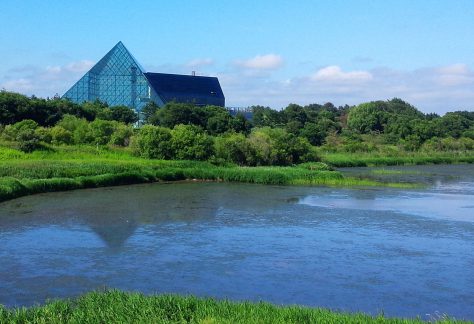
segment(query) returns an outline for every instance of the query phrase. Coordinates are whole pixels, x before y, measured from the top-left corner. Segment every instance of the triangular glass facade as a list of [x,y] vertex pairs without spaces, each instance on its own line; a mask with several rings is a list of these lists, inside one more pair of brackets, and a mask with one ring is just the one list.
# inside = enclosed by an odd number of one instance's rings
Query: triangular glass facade
[[62,96],[76,103],[81,103],[98,99],[106,103],[110,106],[124,105],[134,109],[139,110],[151,99],[160,104],[161,101],[149,84],[144,75],[141,67],[121,42],[119,42],[93,67],[72,87]]

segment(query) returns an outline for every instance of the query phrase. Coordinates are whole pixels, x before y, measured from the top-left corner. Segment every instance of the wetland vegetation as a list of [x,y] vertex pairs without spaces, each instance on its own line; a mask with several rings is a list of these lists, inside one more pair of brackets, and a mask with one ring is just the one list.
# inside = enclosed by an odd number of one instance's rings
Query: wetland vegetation
[[[428,323],[419,319],[409,319],[387,318],[382,315],[376,316],[371,316],[361,313],[352,313],[334,312],[326,309],[295,306],[276,306],[269,303],[234,302],[226,300],[217,300],[209,298],[198,298],[191,296],[163,295],[155,296],[147,296],[137,293],[128,293],[117,291],[109,291],[105,292],[93,292],[73,300],[52,301],[42,306],[9,310],[0,307],[0,322],[11,323],[391,323],[395,324],[400,323]],[[437,323],[468,323],[441,316],[435,319]]]
[[[138,115],[126,107],[110,107],[99,101],[79,105],[57,98],[47,100],[0,91],[0,201],[46,192],[154,182],[187,181],[235,182],[278,185],[321,185],[355,187],[376,186],[403,188],[419,188],[419,184],[411,179],[430,177],[417,170],[379,169],[369,172],[373,177],[337,171],[341,167],[474,163],[474,112],[459,111],[440,116],[422,113],[407,103],[397,99],[337,107],[331,104],[301,106],[292,104],[280,111],[258,106],[252,107],[253,119],[248,121],[243,115],[233,116],[221,107],[196,107],[186,104],[171,103],[162,108],[149,105]],[[422,322],[418,319],[406,320],[298,307],[279,307],[264,303],[253,304],[174,296],[146,296],[138,294],[113,291],[102,293],[91,293],[77,299],[59,301],[32,308],[0,308],[0,321],[26,322],[31,321],[129,321],[130,317],[151,321],[236,322],[266,321],[279,322],[322,321],[345,322]],[[352,204],[329,197],[326,202],[307,200],[319,210],[313,217],[321,217],[321,210],[340,204],[341,208],[362,208],[367,200],[373,199],[374,192],[359,191],[357,195],[370,196]],[[413,205],[406,206],[406,213],[423,213],[425,200],[412,199]],[[387,195],[378,203],[381,220],[394,210],[382,208]],[[380,226],[379,232],[386,230],[386,226],[401,221],[396,218]],[[472,207],[461,199],[459,203],[462,213]],[[106,235],[101,224],[93,224],[101,236]],[[337,228],[346,226],[347,215],[343,215],[341,222]],[[408,247],[393,247],[394,251],[409,251]],[[328,229],[310,237],[324,237]],[[335,221],[333,210],[326,221]],[[427,262],[414,263],[416,270]],[[332,278],[343,278],[336,270]],[[284,201],[295,202],[294,197],[286,197]],[[127,219],[126,231],[133,232]],[[443,228],[452,228],[452,224],[447,221]],[[252,212],[252,219],[263,210]],[[300,213],[312,215],[310,209]],[[399,225],[392,234],[398,236]],[[302,230],[318,230],[311,226]],[[358,232],[354,240],[364,236]],[[472,236],[468,225],[467,238]],[[325,273],[320,269],[310,273]],[[365,223],[359,227],[366,232]],[[331,242],[337,246],[345,242]],[[441,316],[442,321],[453,322]],[[470,221],[467,215],[462,221]]]
[[[326,185],[381,185],[374,180],[346,177],[332,168],[340,167],[457,163],[474,163],[474,113],[464,111],[449,113],[442,117],[419,112],[416,108],[399,99],[366,103],[354,107],[346,106],[336,107],[332,104],[299,106],[292,104],[280,111],[260,106],[251,107],[253,117],[250,121],[240,114],[233,116],[224,108],[211,106],[198,107],[188,104],[171,103],[159,108],[153,104],[148,104],[139,116],[125,106],[111,107],[99,101],[78,105],[63,99],[41,99],[0,91],[0,200],[42,192],[159,181],[194,180],[230,181],[267,184]],[[416,184],[402,183],[384,183],[388,186],[409,187]]]

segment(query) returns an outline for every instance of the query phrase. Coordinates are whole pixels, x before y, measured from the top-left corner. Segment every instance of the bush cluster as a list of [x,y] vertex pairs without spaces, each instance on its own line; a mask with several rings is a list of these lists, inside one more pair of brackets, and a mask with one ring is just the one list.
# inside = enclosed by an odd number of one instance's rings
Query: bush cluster
[[474,112],[462,111],[450,112],[441,117],[435,114],[424,114],[411,105],[399,99],[363,103],[357,106],[343,106],[337,107],[330,103],[301,106],[292,103],[280,111],[260,106],[251,106],[252,119],[248,120],[241,114],[233,115],[223,107],[209,106],[199,107],[192,104],[171,102],[160,108],[150,101],[140,112],[140,121],[136,112],[125,106],[110,107],[105,103],[99,101],[76,104],[60,98],[40,99],[0,90],[0,139],[13,143],[24,152],[30,152],[41,147],[42,143],[57,145],[110,145],[130,147],[135,154],[146,158],[169,159],[208,160],[217,164],[230,162],[240,165],[288,165],[317,160],[315,151],[335,153],[381,153],[394,156],[400,152],[431,151],[468,151],[473,149],[474,133]]
[[136,155],[144,158],[211,161],[215,163],[230,163],[249,166],[270,165],[279,165],[283,166],[318,160],[313,147],[306,139],[287,132],[285,129],[268,127],[256,128],[247,136],[242,133],[231,132],[219,135],[212,136],[200,126],[179,124],[170,129],[162,126],[146,125],[136,129],[129,125],[115,121],[96,119],[90,122],[85,119],[70,115],[65,115],[54,127],[43,127],[31,120],[25,120],[5,127],[1,135],[2,139],[16,143],[18,148],[25,152],[29,152],[40,147],[40,143],[58,145],[104,145],[129,146]]
[[261,165],[289,165],[309,161],[315,161],[317,157],[312,147],[306,139],[297,137],[281,129],[272,129],[268,127],[259,129],[254,129],[248,137],[240,133],[228,133],[224,135],[213,137],[209,135],[199,126],[180,124],[171,129],[159,126],[145,125],[132,138],[132,149],[136,155],[148,158],[190,160],[211,160],[215,162],[228,162],[240,165],[256,166]]
[[127,146],[133,133],[133,127],[116,121],[110,121],[97,119],[89,123],[86,119],[76,117],[71,115],[65,115],[54,127],[42,127],[32,120],[24,120],[15,124],[6,126],[0,136],[4,140],[17,143],[18,148],[25,152],[30,152],[41,147],[40,143],[59,145],[87,144],[100,145],[110,144],[114,145]]

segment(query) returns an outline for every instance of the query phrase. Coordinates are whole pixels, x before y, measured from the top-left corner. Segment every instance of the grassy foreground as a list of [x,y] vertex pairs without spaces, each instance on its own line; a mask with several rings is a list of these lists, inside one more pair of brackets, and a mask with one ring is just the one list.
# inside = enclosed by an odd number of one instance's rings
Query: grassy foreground
[[[61,300],[51,302],[43,306],[27,308],[12,309],[12,310],[0,307],[0,323],[425,323],[418,319],[408,319],[386,318],[382,315],[374,317],[360,313],[341,313],[324,309],[295,306],[280,307],[264,302],[259,303],[222,301],[208,298],[207,299],[190,296],[165,295],[147,296],[137,293],[128,293],[117,291],[108,291],[106,292],[92,292],[74,300]],[[437,323],[465,323],[465,322],[444,318],[439,318]]]
[[[376,181],[344,177],[340,172],[329,170],[326,165],[319,163],[301,165],[296,167],[258,167],[216,166],[210,163],[194,161],[169,161],[144,159],[132,156],[128,151],[104,148],[68,146],[53,147],[48,150],[24,153],[14,149],[0,147],[0,201],[6,200],[37,193],[109,186],[165,181],[193,180],[237,182],[282,185],[336,185],[349,186],[358,185],[365,186],[382,185]],[[383,185],[395,187],[413,187],[411,184],[388,183]]]

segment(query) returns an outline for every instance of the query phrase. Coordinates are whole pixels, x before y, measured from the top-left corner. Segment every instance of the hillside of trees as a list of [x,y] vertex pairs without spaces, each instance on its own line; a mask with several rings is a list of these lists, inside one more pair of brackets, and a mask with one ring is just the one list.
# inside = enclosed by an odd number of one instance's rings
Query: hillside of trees
[[279,111],[260,106],[252,106],[253,118],[248,121],[241,113],[233,116],[224,108],[215,106],[197,107],[190,104],[170,103],[161,108],[150,102],[138,116],[136,112],[124,106],[111,107],[100,101],[76,104],[64,99],[42,99],[5,91],[0,91],[0,145],[16,147],[26,152],[46,148],[50,145],[108,145],[125,147],[137,155],[147,158],[171,159],[206,160],[217,163],[231,162],[241,165],[288,165],[317,160],[321,152],[363,153],[380,152],[394,155],[398,152],[435,151],[469,151],[474,149],[474,112],[464,111],[449,112],[443,116],[423,113],[408,103],[396,98],[386,101],[374,101],[352,106],[337,107],[330,103],[303,106],[292,104]]

